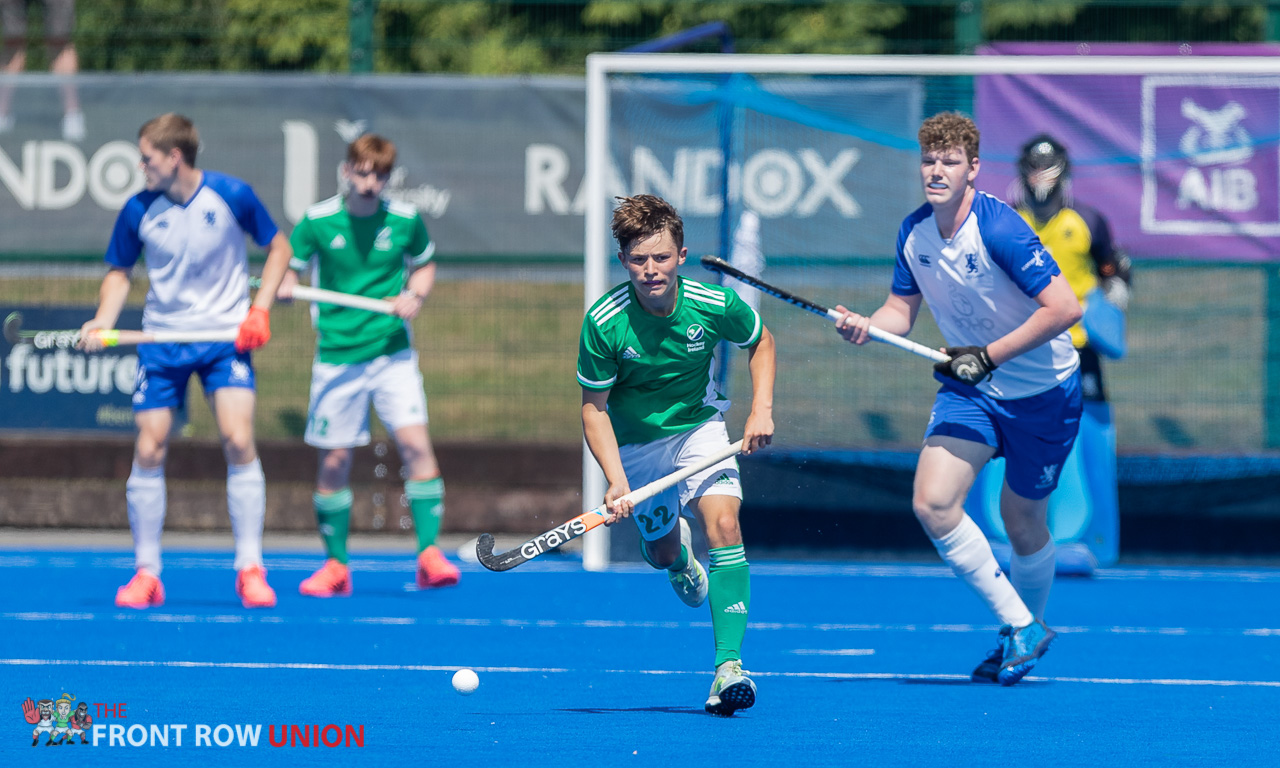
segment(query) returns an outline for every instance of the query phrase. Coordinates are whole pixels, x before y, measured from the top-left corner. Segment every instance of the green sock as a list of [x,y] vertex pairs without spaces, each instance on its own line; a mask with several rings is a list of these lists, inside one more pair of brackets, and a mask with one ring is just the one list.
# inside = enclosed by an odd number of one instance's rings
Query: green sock
[[328,557],[336,559],[343,564],[348,563],[347,540],[353,495],[349,487],[330,494],[313,493],[313,503],[317,517],[319,531]]
[[444,482],[440,476],[429,480],[410,480],[405,483],[405,492],[409,502],[417,536],[419,553],[434,543],[440,530],[444,509]]
[[710,549],[709,595],[713,632],[716,644],[715,667],[729,660],[741,660],[740,652],[747,624],[750,605],[750,588],[749,565],[746,559],[743,545],[737,545]]
[[672,565],[665,569],[653,562],[649,554],[647,543],[642,540],[640,546],[642,557],[651,567],[660,570],[666,570],[674,573],[678,573],[686,568],[688,564],[690,556],[689,552],[682,544],[680,554]]

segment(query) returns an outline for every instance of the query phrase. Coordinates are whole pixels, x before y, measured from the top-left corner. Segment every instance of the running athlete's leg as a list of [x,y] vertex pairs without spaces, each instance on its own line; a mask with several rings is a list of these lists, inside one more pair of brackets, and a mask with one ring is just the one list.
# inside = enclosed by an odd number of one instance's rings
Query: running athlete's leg
[[980,469],[994,454],[995,449],[985,444],[942,435],[933,435],[927,439],[920,455],[914,482],[913,509],[943,560],[978,594],[1002,623],[1020,627],[1031,623],[1032,616],[996,562],[989,543],[976,524],[964,511],[963,503]]
[[1056,568],[1056,549],[1047,524],[1048,497],[1040,499],[1029,499],[1016,494],[1006,482],[1001,492],[1001,514],[1013,551],[1010,566],[1010,580],[1025,604],[1035,617],[1043,619]]
[[699,519],[708,542],[710,559],[709,580],[709,600],[716,646],[715,667],[731,660],[739,660],[750,608],[750,573],[744,550],[738,516],[741,502],[735,495],[706,495],[690,500],[689,507]]

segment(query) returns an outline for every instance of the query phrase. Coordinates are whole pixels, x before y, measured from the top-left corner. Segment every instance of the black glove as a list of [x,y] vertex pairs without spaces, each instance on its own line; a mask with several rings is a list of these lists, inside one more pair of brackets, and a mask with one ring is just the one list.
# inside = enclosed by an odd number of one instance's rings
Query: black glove
[[950,357],[949,361],[935,363],[934,370],[943,375],[970,385],[976,385],[990,377],[997,367],[990,358],[985,347],[964,346],[962,347],[948,347],[943,351]]

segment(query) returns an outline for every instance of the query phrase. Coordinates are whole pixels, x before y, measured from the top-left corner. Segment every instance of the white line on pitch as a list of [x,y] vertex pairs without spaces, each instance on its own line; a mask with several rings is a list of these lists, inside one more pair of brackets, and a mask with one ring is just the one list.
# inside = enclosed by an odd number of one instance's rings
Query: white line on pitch
[[[90,666],[136,668],[167,668],[348,671],[406,671],[445,672],[460,669],[460,665],[418,665],[340,664],[284,662],[230,662],[26,659],[0,659],[0,666]],[[1280,688],[1280,681],[1254,680],[1224,680],[1177,678],[1100,678],[1078,677],[1027,677],[1028,680],[1063,683],[1107,685],[1145,685],[1195,687],[1257,687]],[[773,672],[753,670],[749,673],[756,677],[847,680],[934,680],[961,681],[970,679],[967,675],[945,674],[809,672]],[[547,674],[551,673],[647,675],[706,675],[706,670],[619,669],[583,670],[549,667],[469,667],[477,672]]]
[[874,655],[875,649],[850,648],[848,649],[795,649],[788,652],[797,655],[826,656],[867,656]]
[[[316,623],[397,626],[447,626],[470,627],[626,629],[685,629],[710,628],[710,621],[635,621],[604,619],[577,619],[573,620],[492,618],[363,616],[346,617],[328,616],[291,616],[248,614],[185,614],[150,611],[105,613],[28,611],[0,613],[0,620],[31,622],[94,621],[145,622],[176,624],[235,624],[242,623],[297,624]],[[996,632],[996,626],[964,624],[890,624],[778,622],[750,622],[748,626],[753,631],[851,632],[966,634]],[[1057,632],[1064,635],[1103,634],[1174,636],[1223,636],[1280,637],[1280,628],[1222,628],[1083,626],[1055,626]]]

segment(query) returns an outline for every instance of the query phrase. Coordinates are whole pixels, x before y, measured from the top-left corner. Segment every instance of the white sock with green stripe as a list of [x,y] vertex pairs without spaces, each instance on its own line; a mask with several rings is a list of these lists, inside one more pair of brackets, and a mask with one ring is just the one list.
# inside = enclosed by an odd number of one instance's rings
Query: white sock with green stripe
[[750,606],[750,589],[749,564],[746,559],[743,544],[710,549],[709,588],[709,600],[716,650],[714,667],[726,661],[740,659]]

